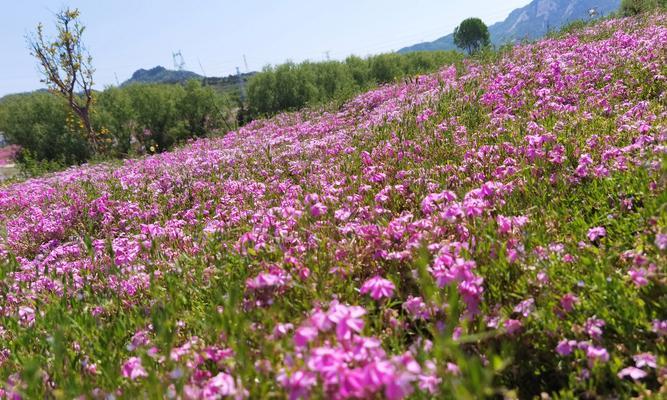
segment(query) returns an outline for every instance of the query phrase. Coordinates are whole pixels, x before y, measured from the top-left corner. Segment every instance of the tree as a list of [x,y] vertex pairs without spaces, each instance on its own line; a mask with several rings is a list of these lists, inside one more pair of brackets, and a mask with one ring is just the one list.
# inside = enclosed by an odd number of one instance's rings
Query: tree
[[468,18],[461,23],[457,28],[456,26],[453,37],[454,42],[458,47],[466,50],[468,54],[471,54],[490,44],[490,37],[488,29],[481,19],[477,18]]
[[58,163],[62,167],[83,162],[89,158],[89,147],[83,137],[67,128],[67,120],[71,115],[66,104],[58,98],[49,93],[39,92],[9,96],[0,103],[0,131],[4,131],[7,138],[10,143],[19,145],[21,149],[18,160],[21,164],[27,158],[31,158],[35,161],[44,161]]
[[44,77],[42,81],[46,84],[51,92],[65,99],[70,108],[80,121],[80,126],[84,131],[86,139],[94,152],[99,150],[98,138],[91,123],[90,113],[93,102],[93,73],[92,60],[81,39],[85,28],[79,21],[79,10],[67,8],[56,14],[57,37],[51,40],[45,37],[43,24],[38,24],[36,33],[28,37],[28,41],[31,52],[39,61],[40,71]]

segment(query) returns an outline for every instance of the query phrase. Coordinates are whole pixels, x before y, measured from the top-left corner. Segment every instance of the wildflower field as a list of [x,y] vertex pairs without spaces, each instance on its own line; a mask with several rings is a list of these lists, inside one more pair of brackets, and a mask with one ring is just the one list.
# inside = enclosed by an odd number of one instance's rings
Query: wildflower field
[[667,16],[658,14],[637,19],[609,20],[554,38],[517,46],[488,61],[474,61],[364,93],[337,110],[308,110],[256,121],[219,139],[199,140],[175,151],[113,165],[87,166],[0,187],[0,395],[10,398],[335,398],[478,398],[491,397],[614,398],[667,396],[667,94]]

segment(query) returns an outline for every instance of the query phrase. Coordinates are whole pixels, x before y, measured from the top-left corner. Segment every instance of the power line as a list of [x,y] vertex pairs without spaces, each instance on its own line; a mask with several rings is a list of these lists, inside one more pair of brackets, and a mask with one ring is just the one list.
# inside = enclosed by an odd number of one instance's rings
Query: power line
[[199,58],[197,58],[197,60],[203,75],[206,79],[207,75],[208,74],[206,74]]

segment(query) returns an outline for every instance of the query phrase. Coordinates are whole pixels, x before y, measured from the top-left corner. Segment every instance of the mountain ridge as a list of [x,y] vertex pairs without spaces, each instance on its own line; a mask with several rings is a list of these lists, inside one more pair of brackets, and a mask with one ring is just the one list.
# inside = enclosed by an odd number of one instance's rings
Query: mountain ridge
[[[530,40],[538,38],[546,34],[550,29],[558,29],[570,22],[577,20],[590,18],[589,10],[596,9],[598,16],[605,16],[617,10],[620,6],[621,0],[534,0],[525,6],[512,10],[506,19],[488,26],[492,44],[497,46],[517,40]],[[396,52],[403,54],[418,51],[451,50],[457,49],[451,33],[429,42],[424,42],[402,48]]]

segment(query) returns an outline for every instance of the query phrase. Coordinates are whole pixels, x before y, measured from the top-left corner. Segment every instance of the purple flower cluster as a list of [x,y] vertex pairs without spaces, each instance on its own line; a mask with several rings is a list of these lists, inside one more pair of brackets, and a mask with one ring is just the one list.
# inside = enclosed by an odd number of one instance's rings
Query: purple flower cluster
[[[9,267],[2,271],[0,315],[22,330],[35,329],[43,320],[45,307],[59,298],[102,322],[124,311],[144,312],[158,306],[150,296],[176,277],[208,288],[226,284],[219,262],[221,254],[243,261],[238,310],[224,309],[228,295],[203,300],[221,315],[232,312],[251,319],[293,299],[297,313],[275,312],[282,317],[254,321],[247,326],[249,336],[265,338],[266,344],[248,339],[246,356],[263,378],[292,399],[321,395],[330,398],[405,398],[416,392],[437,398],[449,379],[463,379],[465,369],[459,361],[433,350],[433,339],[444,332],[487,368],[484,334],[520,347],[541,339],[549,352],[588,379],[592,369],[635,363],[611,374],[613,380],[638,380],[665,373],[650,347],[663,342],[667,332],[664,309],[638,313],[640,329],[655,342],[634,343],[630,350],[619,341],[614,319],[588,305],[600,299],[602,290],[624,288],[637,296],[663,284],[667,239],[663,216],[633,219],[638,237],[631,249],[613,247],[632,230],[616,224],[619,215],[639,210],[643,201],[613,192],[605,200],[615,212],[591,217],[601,205],[578,204],[572,216],[549,216],[552,192],[603,186],[612,176],[646,173],[649,183],[639,190],[646,199],[664,190],[664,178],[656,179],[667,151],[667,111],[656,106],[666,95],[645,88],[649,81],[664,89],[667,57],[667,17],[657,14],[647,19],[610,20],[563,37],[517,46],[491,65],[467,60],[461,68],[446,67],[437,73],[378,88],[362,94],[335,111],[303,111],[255,121],[223,137],[198,140],[172,152],[124,162],[122,166],[88,165],[0,188],[0,262]],[[243,381],[226,331],[209,343],[177,324],[178,333],[171,351],[160,350],[150,342],[156,333],[151,325],[133,335],[121,365],[114,366],[128,388],[154,378],[187,399],[249,396],[249,382]],[[616,273],[579,280],[577,275],[603,263]],[[22,385],[18,374],[10,376],[0,396]],[[85,380],[103,370],[96,363],[87,362]],[[0,366],[10,357],[9,347],[0,349]],[[195,259],[202,271],[188,270]],[[76,359],[89,359],[81,350]]]

